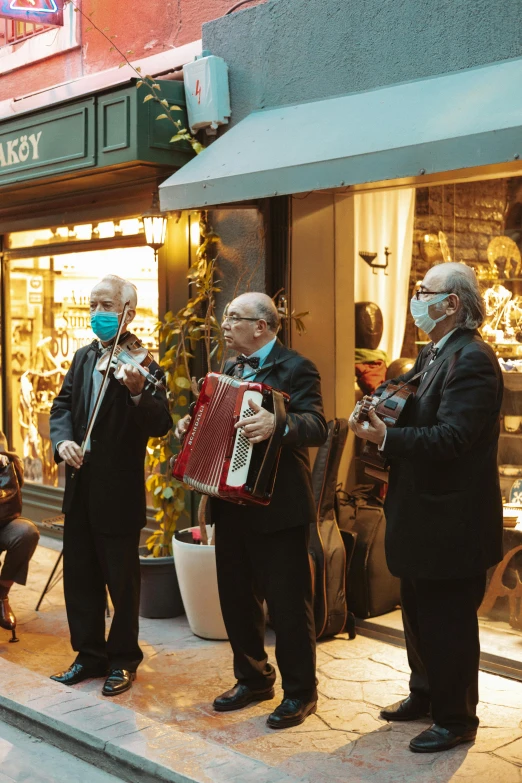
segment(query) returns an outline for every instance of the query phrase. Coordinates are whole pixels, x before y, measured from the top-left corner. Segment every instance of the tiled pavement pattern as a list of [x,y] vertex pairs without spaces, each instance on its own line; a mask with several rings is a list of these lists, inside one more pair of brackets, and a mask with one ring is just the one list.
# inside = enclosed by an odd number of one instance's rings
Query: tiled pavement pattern
[[[413,754],[407,749],[408,740],[429,723],[388,724],[379,718],[378,709],[407,695],[408,670],[404,651],[364,637],[351,641],[343,636],[319,644],[318,653],[320,699],[318,712],[298,728],[276,732],[265,727],[265,716],[282,696],[278,689],[275,700],[229,714],[215,714],[210,706],[213,697],[233,684],[228,643],[203,641],[192,635],[184,617],[169,620],[141,620],[141,641],[145,656],[133,689],[117,699],[117,703],[161,724],[189,733],[188,746],[196,736],[272,766],[280,775],[308,783],[360,782],[385,783],[444,783],[451,781],[522,783],[522,684],[481,672],[480,728],[477,742],[442,754]],[[69,665],[73,658],[69,645],[61,584],[44,601],[40,613],[33,612],[38,595],[57,553],[39,546],[33,560],[28,587],[13,589],[13,606],[19,618],[20,644],[8,644],[8,634],[0,631],[0,656],[46,676]],[[98,679],[75,686],[74,691],[100,698],[101,683]],[[268,639],[273,660],[273,637]]]

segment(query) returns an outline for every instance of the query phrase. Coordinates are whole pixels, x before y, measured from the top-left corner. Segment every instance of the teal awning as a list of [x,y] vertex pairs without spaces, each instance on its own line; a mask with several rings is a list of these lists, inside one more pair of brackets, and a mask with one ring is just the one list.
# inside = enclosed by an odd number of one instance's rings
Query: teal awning
[[273,196],[428,175],[451,170],[505,163],[522,158],[522,58],[478,68],[361,93],[352,94],[309,103],[275,108],[252,113],[226,132],[203,152],[164,182],[160,189],[162,210],[194,208]]

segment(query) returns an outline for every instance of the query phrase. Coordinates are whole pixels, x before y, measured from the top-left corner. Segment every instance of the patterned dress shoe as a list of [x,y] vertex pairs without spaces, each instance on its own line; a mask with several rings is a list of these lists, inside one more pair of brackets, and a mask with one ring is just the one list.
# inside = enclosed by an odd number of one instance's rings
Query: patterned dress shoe
[[73,685],[88,679],[95,678],[105,677],[107,673],[107,667],[103,666],[94,668],[90,668],[78,663],[73,663],[67,670],[51,676],[50,679],[65,685]]
[[231,711],[243,708],[251,703],[274,699],[274,687],[262,690],[253,690],[243,684],[237,683],[234,687],[215,699],[213,703],[214,710],[219,711]]
[[388,721],[414,721],[425,717],[429,715],[430,710],[429,706],[418,697],[410,694],[407,698],[381,710],[380,715],[381,718]]
[[307,702],[299,699],[285,698],[282,702],[276,709],[267,719],[267,724],[270,728],[277,729],[281,729],[299,725],[303,723],[306,718],[317,711],[317,700]]
[[111,669],[102,689],[102,694],[105,696],[115,696],[125,692],[132,687],[132,683],[136,678],[136,673],[123,669]]
[[18,642],[19,640],[16,635],[16,626],[17,622],[13,611],[9,603],[8,597],[0,598],[0,627],[6,630],[10,630],[12,634],[12,638],[8,641],[13,642]]
[[477,733],[476,729],[470,729],[461,734],[456,734],[449,730],[435,724],[433,724],[430,728],[424,731],[410,741],[409,747],[412,752],[423,753],[428,753],[444,751],[451,749],[460,744],[474,741]]

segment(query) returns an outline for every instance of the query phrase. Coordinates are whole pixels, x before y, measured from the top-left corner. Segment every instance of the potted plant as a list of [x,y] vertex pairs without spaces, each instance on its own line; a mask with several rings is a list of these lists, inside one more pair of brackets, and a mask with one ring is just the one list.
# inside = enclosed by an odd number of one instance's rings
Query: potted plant
[[[171,460],[180,447],[171,431],[167,437],[149,440],[147,462],[149,471],[146,486],[152,494],[158,528],[147,541],[149,557],[142,557],[144,571],[160,559],[174,572],[171,564],[173,555],[179,588],[190,627],[196,635],[212,639],[227,639],[219,602],[212,530],[206,530],[203,511],[206,499],[198,506],[198,527],[186,527],[178,531],[180,518],[188,522],[186,507],[186,490],[171,474]],[[215,285],[220,238],[209,225],[207,213],[201,213],[200,222],[201,243],[188,275],[193,287],[193,295],[184,307],[176,313],[168,312],[159,326],[159,338],[162,351],[160,363],[166,374],[168,400],[174,425],[187,412],[191,394],[195,398],[199,393],[190,369],[190,361],[202,374],[223,365],[225,347],[221,326],[215,315],[215,295],[220,289]],[[308,313],[288,313],[285,297],[281,296],[279,309],[283,319],[294,323],[299,334],[304,331],[303,317]],[[142,579],[142,605],[147,601],[147,581]],[[198,493],[192,492],[193,501],[199,501]],[[160,616],[146,613],[141,616]]]
[[[182,598],[192,631],[208,638],[226,638],[218,600],[214,550],[204,527],[184,529],[176,539],[175,534],[181,518],[188,524],[189,518],[186,509],[186,491],[181,483],[172,477],[170,463],[180,446],[171,431],[166,437],[150,439],[147,450],[146,467],[149,474],[146,481],[147,490],[151,493],[158,529],[150,536],[142,550],[142,593],[139,615],[148,617],[175,616],[183,611]],[[191,375],[189,363],[198,355],[203,361],[205,371],[210,371],[213,360],[218,367],[224,355],[224,343],[220,325],[215,316],[215,275],[219,238],[211,228],[206,215],[202,214],[200,223],[201,243],[188,276],[194,289],[194,295],[178,313],[167,312],[159,327],[159,339],[162,350],[160,364],[165,372],[168,402],[174,425],[187,412],[191,393],[197,396],[197,389]],[[156,583],[162,572],[171,585],[160,585]],[[199,599],[206,595],[204,605]]]

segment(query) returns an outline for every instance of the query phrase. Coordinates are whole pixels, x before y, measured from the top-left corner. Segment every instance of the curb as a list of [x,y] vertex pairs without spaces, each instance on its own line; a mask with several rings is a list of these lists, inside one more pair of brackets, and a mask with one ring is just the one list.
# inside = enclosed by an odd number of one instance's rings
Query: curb
[[132,710],[61,685],[10,662],[0,659],[0,719],[67,752],[95,766],[132,783],[227,783],[298,783],[298,779],[262,762],[191,734],[171,728]]

